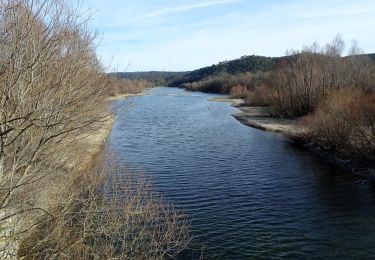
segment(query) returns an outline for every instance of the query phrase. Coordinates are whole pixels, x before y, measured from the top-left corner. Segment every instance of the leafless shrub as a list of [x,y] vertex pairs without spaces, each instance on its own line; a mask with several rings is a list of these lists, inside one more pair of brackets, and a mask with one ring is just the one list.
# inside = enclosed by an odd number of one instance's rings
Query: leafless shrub
[[108,92],[109,96],[114,96],[128,93],[133,94],[141,93],[145,88],[152,87],[153,85],[152,83],[142,79],[136,80],[122,79],[114,77],[109,77],[108,80],[109,80],[109,84],[108,84],[110,87]]
[[254,106],[271,106],[274,99],[274,92],[272,88],[266,85],[262,84],[263,85],[254,86],[256,87],[252,90],[247,92],[245,96],[245,102],[247,105]]
[[364,94],[358,99],[353,101],[350,112],[353,118],[354,124],[353,128],[353,132],[351,138],[352,143],[351,146],[355,153],[363,157],[374,160],[375,156],[375,94]]
[[288,56],[284,61],[280,63],[274,73],[276,95],[273,104],[280,115],[290,117],[297,117],[305,115],[314,111],[318,104],[324,100],[329,92],[333,89],[359,88],[365,90],[369,88],[371,80],[371,75],[370,71],[372,64],[368,57],[362,54],[362,50],[358,47],[356,42],[353,42],[347,57],[342,57],[345,44],[339,34],[331,43],[322,48],[316,43],[299,51],[292,50],[288,52]]
[[305,137],[326,148],[340,151],[344,153],[351,153],[361,158],[373,159],[375,154],[375,95],[372,93],[367,93],[357,88],[352,89],[335,90],[331,91],[325,101],[320,104],[314,113],[303,118],[300,123],[305,130]]
[[[233,98],[245,98],[254,94],[263,94],[264,98],[267,99],[272,95],[272,91],[270,88],[272,84],[272,80],[269,73],[260,72],[256,73],[251,73],[244,73],[232,74],[224,73],[211,76],[207,77],[202,80],[191,83],[187,83],[182,86],[189,90],[195,91],[199,91],[216,93],[229,94]],[[271,90],[266,95],[265,90]]]
[[246,95],[248,91],[246,87],[247,86],[240,85],[236,85],[230,88],[230,93],[229,93],[232,98],[241,98],[245,96],[246,96]]
[[187,89],[187,90],[196,91],[208,92],[225,94],[230,92],[230,88],[235,85],[240,84],[237,80],[236,82],[235,76],[226,73],[222,73],[222,74],[215,75],[207,77],[201,80],[196,82],[183,84],[183,87]]
[[54,204],[49,213],[44,215],[23,238],[20,247],[19,257],[26,259],[161,259],[174,256],[187,247],[189,240],[188,231],[188,221],[184,215],[165,203],[161,197],[154,191],[150,182],[141,173],[133,171],[112,162],[106,162],[88,171],[71,175],[69,180],[60,192],[53,198]]
[[319,106],[315,112],[310,115],[305,117],[302,121],[307,128],[311,136],[314,140],[322,145],[328,145],[335,149],[342,149],[347,148],[350,136],[354,126],[350,123],[349,116],[349,112],[353,97],[349,91],[333,91],[332,92],[323,103]]

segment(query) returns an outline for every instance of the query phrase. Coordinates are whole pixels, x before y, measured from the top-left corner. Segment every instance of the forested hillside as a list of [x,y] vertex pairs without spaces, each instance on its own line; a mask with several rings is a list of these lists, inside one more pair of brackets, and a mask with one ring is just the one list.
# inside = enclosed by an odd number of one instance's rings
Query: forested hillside
[[249,72],[263,72],[270,71],[280,58],[265,57],[263,56],[252,55],[250,56],[244,56],[239,59],[228,61],[224,61],[214,65],[198,69],[188,73],[177,79],[169,82],[169,86],[176,86],[180,87],[186,83],[190,83],[201,80],[210,76],[213,76],[221,74],[235,74]]
[[143,80],[147,81],[151,83],[155,86],[164,86],[168,85],[169,82],[173,81],[182,77],[187,73],[185,72],[175,72],[155,71],[151,71],[147,72],[120,72],[112,73],[109,75],[114,76],[122,79],[135,80]]
[[367,54],[370,58],[371,59],[375,61],[375,53],[370,53],[372,54]]
[[[110,73],[111,76],[132,81],[142,81],[148,83],[149,86],[159,86],[182,87],[191,90],[218,93],[231,93],[231,89],[236,86],[253,86],[257,82],[265,82],[270,80],[268,73],[275,69],[277,64],[280,64],[294,58],[292,56],[276,57],[270,57],[252,55],[248,56],[243,56],[238,59],[220,62],[216,64],[198,69],[190,72],[169,72],[161,71],[139,72],[124,72]],[[375,60],[375,54],[363,54],[363,56],[368,56],[370,59]]]

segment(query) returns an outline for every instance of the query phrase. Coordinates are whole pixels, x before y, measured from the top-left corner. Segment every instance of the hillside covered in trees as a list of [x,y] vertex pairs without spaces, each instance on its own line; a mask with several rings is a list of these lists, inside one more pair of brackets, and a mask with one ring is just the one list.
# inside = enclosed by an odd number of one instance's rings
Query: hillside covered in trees
[[367,54],[367,56],[371,59],[375,61],[375,53],[370,53],[372,54]]
[[183,84],[196,82],[205,79],[209,77],[226,74],[234,75],[239,73],[256,72],[263,72],[270,71],[273,67],[281,58],[276,58],[253,55],[249,56],[242,56],[241,58],[233,60],[220,62],[216,64],[198,69],[193,71],[183,72],[150,71],[148,72],[120,72],[110,73],[110,75],[118,78],[130,80],[144,80],[149,82],[156,86],[184,87]]
[[182,77],[187,73],[185,72],[176,72],[154,71],[150,71],[148,72],[122,72],[110,73],[110,76],[113,76],[121,79],[125,79],[129,80],[136,81],[142,80],[151,83],[151,85],[156,86],[165,86],[169,84],[169,83]]
[[[230,94],[235,97],[243,97],[243,92],[252,88],[253,90],[256,85],[271,86],[275,75],[275,71],[284,66],[291,61],[298,60],[303,53],[289,53],[291,54],[281,57],[273,57],[273,58],[258,56],[245,56],[240,59],[229,61],[221,62],[217,65],[214,65],[196,70],[186,74],[182,77],[169,83],[169,86],[174,87],[181,87],[193,91],[199,91],[213,93]],[[362,59],[375,61],[375,54],[364,54],[360,53],[341,57],[342,60]],[[325,54],[314,53],[319,56],[324,59]]]
[[191,72],[187,73],[181,77],[169,82],[169,86],[176,87],[183,87],[187,83],[191,83],[202,80],[209,77],[225,74],[234,74],[250,72],[254,73],[257,72],[265,72],[270,71],[275,64],[281,59],[279,58],[275,58],[253,55],[249,56],[243,56],[239,59],[228,61],[219,62],[218,64],[198,69]]
[[[243,90],[253,89],[256,84],[270,85],[272,80],[273,71],[277,70],[281,66],[290,61],[298,58],[299,53],[287,55],[282,57],[269,57],[253,55],[247,56],[243,56],[238,59],[220,62],[216,64],[188,72],[171,72],[161,71],[139,72],[122,72],[110,73],[110,76],[118,78],[137,85],[140,81],[146,87],[158,86],[181,87],[193,91],[198,91],[214,93],[229,94],[238,97],[243,97]],[[374,61],[375,59],[375,54],[356,54],[357,57],[369,58]],[[346,59],[350,59],[350,55],[341,58]]]

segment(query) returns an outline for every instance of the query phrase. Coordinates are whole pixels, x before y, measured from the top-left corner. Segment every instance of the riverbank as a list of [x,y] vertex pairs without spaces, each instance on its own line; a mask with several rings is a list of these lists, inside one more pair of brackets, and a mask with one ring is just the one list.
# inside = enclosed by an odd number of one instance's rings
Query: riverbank
[[[110,133],[115,120],[113,115],[109,114],[102,120],[104,121],[91,126],[89,130],[83,132],[72,140],[67,140],[67,152],[61,155],[61,160],[68,162],[64,167],[55,169],[56,170],[38,181],[38,185],[33,188],[35,194],[32,198],[32,202],[36,208],[42,209],[48,212],[53,207],[55,202],[53,199],[66,184],[70,174],[74,174],[81,171],[88,169],[96,159],[101,155],[103,148]],[[3,259],[13,259],[17,256],[19,248],[19,241],[12,237],[12,232],[20,226],[20,227],[26,222],[32,220],[26,219],[20,219],[16,216],[8,219],[1,224],[0,229],[0,258]],[[12,208],[8,208],[0,211],[0,217],[9,215],[16,209]],[[30,213],[30,216],[34,216],[36,213]]]
[[112,127],[115,121],[113,114],[109,114],[105,121],[96,124],[93,128],[86,132],[81,134],[75,139],[75,143],[72,147],[70,162],[71,163],[67,166],[73,169],[83,170],[93,162],[101,153],[108,137],[112,129]]
[[243,99],[232,99],[228,96],[226,97],[222,97],[209,99],[209,101],[220,102],[228,102],[241,111],[231,115],[234,117],[240,122],[245,125],[259,129],[267,131],[275,132],[283,134],[287,136],[299,134],[300,130],[297,124],[297,120],[281,118],[273,117],[271,109],[268,107],[260,107],[246,106]]
[[141,96],[145,95],[144,92],[140,92],[142,93],[128,94],[130,93],[115,95],[117,96],[111,96],[107,99],[110,101],[125,99],[131,97],[137,96]]
[[231,115],[244,125],[266,131],[279,133],[285,136],[292,144],[308,150],[324,161],[339,167],[344,170],[351,172],[359,177],[366,178],[372,181],[375,180],[375,161],[360,160],[329,149],[324,149],[319,146],[301,138],[302,130],[295,119],[290,119],[273,117],[271,109],[268,107],[258,107],[246,106],[243,99],[232,99],[228,96],[222,97],[209,99],[209,101],[222,102],[230,102],[235,107],[241,111]]
[[[333,248],[341,250],[336,256],[346,248],[355,248],[356,252],[350,251],[351,256],[357,255],[361,252],[370,252],[372,248],[365,245],[372,243],[372,237],[366,236],[374,227],[372,221],[366,221],[358,227],[358,218],[366,219],[375,209],[370,207],[375,200],[372,187],[365,181],[323,162],[304,148],[291,146],[281,134],[268,133],[244,126],[232,117],[232,113],[240,112],[228,103],[206,101],[215,95],[196,92],[192,93],[176,88],[156,88],[149,92],[149,96],[130,99],[134,109],[130,109],[125,118],[120,111],[108,145],[108,149],[117,151],[118,159],[126,161],[132,167],[141,165],[153,179],[162,195],[186,210],[193,221],[191,231],[192,237],[200,239],[205,243],[207,257],[213,255],[223,259],[229,258],[247,259],[287,255],[307,258],[312,255],[317,258],[322,257]],[[277,231],[271,237],[263,235],[276,227]],[[321,223],[317,237],[317,220]],[[345,225],[345,237],[342,233],[341,225]],[[361,241],[349,239],[353,237],[362,237]],[[126,107],[126,102],[119,102]],[[280,240],[285,243],[280,247]],[[307,238],[302,240],[295,237]]]
[[273,118],[269,108],[265,107],[253,107],[239,106],[241,107],[236,107],[242,111],[232,115],[243,124],[252,127],[268,131],[281,133],[288,136],[296,134],[300,131],[297,124],[297,120],[281,118]]
[[[98,123],[88,131],[82,134],[75,139],[75,145],[74,145],[71,153],[72,157],[69,161],[71,162],[68,167],[77,167],[80,169],[82,169],[88,165],[100,155],[102,151],[108,137],[112,129],[115,119],[112,114],[108,114],[107,118],[102,122]],[[146,95],[144,92],[133,94],[129,93],[112,96],[107,99],[110,103],[112,101],[126,99],[131,97],[142,96]]]

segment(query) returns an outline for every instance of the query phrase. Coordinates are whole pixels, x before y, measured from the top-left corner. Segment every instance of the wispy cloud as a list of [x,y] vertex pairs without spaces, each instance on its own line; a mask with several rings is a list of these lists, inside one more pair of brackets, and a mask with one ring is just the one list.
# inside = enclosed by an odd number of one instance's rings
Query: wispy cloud
[[[184,0],[175,1],[165,0],[139,0],[135,1],[127,0],[84,0],[90,2],[90,6],[98,9],[95,21],[103,35],[98,51],[103,60],[109,60],[120,70],[188,70],[235,58],[248,54],[254,54],[270,56],[280,56],[285,54],[285,50],[292,48],[296,49],[316,41],[322,44],[330,41],[339,32],[349,44],[352,38],[358,40],[360,46],[367,52],[375,52],[375,37],[372,32],[375,25],[375,0],[329,0],[325,1],[307,0],[269,0],[265,1],[247,0]],[[132,67],[127,66],[131,63]]]
[[243,1],[241,0],[219,0],[215,1],[206,1],[193,4],[189,4],[175,7],[159,9],[151,12],[143,16],[142,18],[148,18],[157,17],[169,14],[178,13],[187,11],[195,9],[208,7],[227,4]]

